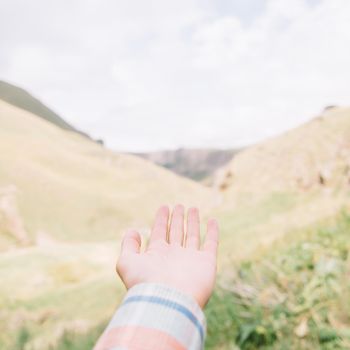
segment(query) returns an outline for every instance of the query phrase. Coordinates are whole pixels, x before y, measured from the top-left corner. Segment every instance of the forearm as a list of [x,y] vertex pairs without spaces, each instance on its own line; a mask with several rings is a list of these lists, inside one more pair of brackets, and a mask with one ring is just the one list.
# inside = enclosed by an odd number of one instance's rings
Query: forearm
[[124,299],[107,328],[96,345],[95,350],[131,349],[146,350],[162,349],[163,350],[196,350],[203,349],[206,326],[204,314],[194,299],[172,288],[163,285],[151,283],[144,283],[135,286],[129,290]]

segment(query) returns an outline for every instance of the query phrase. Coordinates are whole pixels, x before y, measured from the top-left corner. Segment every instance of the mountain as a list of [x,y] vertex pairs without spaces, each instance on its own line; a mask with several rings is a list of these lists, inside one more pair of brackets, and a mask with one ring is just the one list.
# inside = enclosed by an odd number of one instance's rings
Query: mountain
[[239,150],[227,150],[205,149],[179,149],[177,150],[169,150],[146,153],[137,153],[136,155],[149,160],[154,163],[170,170],[178,174],[192,179],[198,181],[204,180],[212,176],[215,171],[229,162],[238,151]]
[[23,89],[7,82],[0,80],[0,100],[2,100],[17,107],[32,113],[39,117],[44,119],[61,128],[65,130],[72,131],[76,132],[85,136],[88,136],[83,132],[78,130],[71,125],[62,118],[59,115],[49,108],[39,100]]

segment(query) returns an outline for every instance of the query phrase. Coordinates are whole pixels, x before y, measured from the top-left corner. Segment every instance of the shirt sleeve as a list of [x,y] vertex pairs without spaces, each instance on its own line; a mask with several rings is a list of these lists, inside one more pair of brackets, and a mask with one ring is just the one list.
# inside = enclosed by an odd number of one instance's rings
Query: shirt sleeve
[[145,283],[136,285],[128,291],[122,303],[96,345],[94,350],[151,350],[159,349],[164,350],[198,350],[203,349],[206,329],[206,322],[204,314],[196,301],[189,296],[183,294],[175,289],[164,285],[151,283]]

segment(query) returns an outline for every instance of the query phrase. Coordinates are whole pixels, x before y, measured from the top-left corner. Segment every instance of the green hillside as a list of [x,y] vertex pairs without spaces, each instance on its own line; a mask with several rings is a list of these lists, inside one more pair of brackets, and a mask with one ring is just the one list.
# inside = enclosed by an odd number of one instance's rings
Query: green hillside
[[22,109],[32,113],[46,120],[63,129],[80,133],[87,136],[87,135],[82,132],[78,130],[68,123],[58,115],[39,100],[23,89],[7,82],[0,80],[0,99]]

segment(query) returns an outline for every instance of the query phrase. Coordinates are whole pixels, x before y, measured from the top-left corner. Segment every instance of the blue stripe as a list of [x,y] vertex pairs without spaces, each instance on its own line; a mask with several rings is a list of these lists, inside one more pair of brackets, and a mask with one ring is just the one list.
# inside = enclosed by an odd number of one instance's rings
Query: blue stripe
[[187,318],[194,324],[198,331],[199,331],[202,342],[203,342],[204,338],[204,332],[201,324],[199,321],[192,312],[185,307],[180,304],[163,298],[152,296],[144,296],[138,295],[140,296],[132,296],[126,299],[123,303],[124,304],[135,302],[147,302],[151,303],[165,306],[169,308],[177,311],[184,315]]

